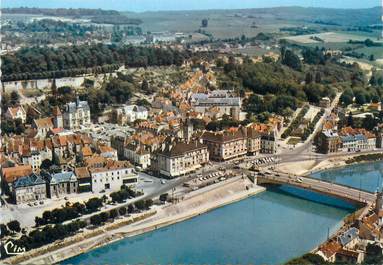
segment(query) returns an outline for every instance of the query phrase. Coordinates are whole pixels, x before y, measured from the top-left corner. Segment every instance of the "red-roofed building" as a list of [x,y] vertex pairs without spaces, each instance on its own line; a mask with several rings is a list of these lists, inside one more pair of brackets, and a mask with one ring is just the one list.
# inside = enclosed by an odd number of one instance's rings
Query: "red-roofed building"
[[24,124],[26,121],[26,112],[22,106],[17,106],[15,107],[8,107],[7,112],[6,110],[5,117],[6,117],[13,120],[18,119],[20,119]]

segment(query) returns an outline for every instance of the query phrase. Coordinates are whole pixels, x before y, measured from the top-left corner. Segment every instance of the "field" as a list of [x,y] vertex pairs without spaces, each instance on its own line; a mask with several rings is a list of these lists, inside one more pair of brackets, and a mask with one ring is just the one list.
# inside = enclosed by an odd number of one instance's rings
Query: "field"
[[208,10],[206,11],[176,11],[172,12],[168,11],[156,12],[130,13],[125,13],[129,18],[140,18],[143,22],[141,26],[144,32],[148,31],[153,32],[169,31],[170,32],[181,32],[190,34],[199,30],[201,26],[201,20],[208,17],[208,27],[201,29],[217,38],[228,38],[239,37],[243,35],[250,37],[256,36],[259,32],[279,32],[279,28],[284,27],[293,27],[298,25],[298,22],[283,20],[278,20],[274,18],[246,16],[239,14],[234,10],[227,11],[221,10]]
[[326,33],[313,34],[294,36],[284,37],[284,40],[285,39],[299,43],[303,44],[322,43],[322,41],[316,40],[313,38],[317,38],[322,39],[324,43],[345,43],[349,41],[350,40],[359,41],[363,41],[367,38],[369,38],[373,40],[373,41],[377,41],[381,42],[381,40],[379,40],[375,37],[358,34],[354,34],[339,32],[324,32]]

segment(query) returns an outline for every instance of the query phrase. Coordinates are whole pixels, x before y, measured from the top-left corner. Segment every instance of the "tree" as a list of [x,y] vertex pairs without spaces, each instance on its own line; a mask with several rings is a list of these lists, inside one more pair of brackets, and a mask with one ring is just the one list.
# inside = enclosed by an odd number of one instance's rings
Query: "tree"
[[44,160],[43,160],[40,166],[41,169],[49,170],[50,168],[53,164],[51,160],[47,159],[46,159]]
[[340,98],[340,101],[346,106],[347,106],[353,103],[354,94],[352,90],[350,89],[346,89],[342,94]]
[[35,219],[35,225],[38,226],[36,227],[41,226],[46,224],[46,222],[43,218],[36,216]]
[[146,200],[145,201],[145,207],[146,209],[150,209],[150,208],[153,204],[153,200],[152,199],[148,199]]
[[152,90],[150,88],[148,83],[146,79],[145,78],[142,82],[141,89],[145,94],[151,94],[152,92]]
[[376,119],[371,115],[366,115],[362,122],[362,127],[368,130],[372,131],[378,124],[378,120]]
[[206,18],[202,19],[201,24],[202,27],[204,28],[208,27],[208,20],[209,19]]
[[362,105],[366,103],[367,103],[366,94],[364,92],[360,91],[358,91],[355,96],[355,102],[360,105]]
[[18,92],[14,91],[12,91],[11,94],[11,101],[12,101],[14,105],[18,102],[19,102],[19,96]]
[[135,204],[134,204],[136,208],[140,210],[144,210],[145,208],[145,202],[142,200],[135,202]]
[[127,212],[128,210],[129,215],[130,214],[134,212],[134,206],[131,204],[129,204],[128,207]]
[[89,199],[85,204],[88,211],[91,212],[97,211],[103,204],[101,199],[100,199],[96,197]]
[[101,224],[102,220],[101,221],[101,216],[98,214],[91,216],[90,221],[90,222],[92,225],[97,226]]
[[99,214],[102,222],[106,222],[109,218],[109,216],[110,216],[108,212],[102,212]]
[[117,217],[118,215],[118,213],[116,209],[112,209],[109,213],[110,218],[113,219]]
[[0,224],[0,232],[1,230],[0,238],[4,238],[5,236],[9,235],[9,232],[6,225],[4,224]]
[[159,200],[163,202],[167,201],[168,195],[168,193],[163,193],[165,194],[161,194],[159,197]]
[[21,230],[20,224],[17,220],[13,220],[7,223],[7,225],[8,229],[15,232],[20,232]]
[[125,215],[127,211],[126,207],[123,207],[119,208],[119,214],[120,216],[124,216]]
[[42,217],[46,223],[50,222],[51,218],[52,218],[51,211],[44,211],[42,215]]
[[287,49],[283,51],[282,58],[282,64],[286,65],[297,71],[301,71],[302,67],[302,64],[299,58],[293,51]]
[[306,72],[305,83],[308,84],[312,83],[314,78],[313,77],[312,73],[310,72],[308,72],[307,74]]
[[347,126],[352,127],[354,127],[354,122],[353,117],[351,112],[350,111],[348,117],[347,122]]

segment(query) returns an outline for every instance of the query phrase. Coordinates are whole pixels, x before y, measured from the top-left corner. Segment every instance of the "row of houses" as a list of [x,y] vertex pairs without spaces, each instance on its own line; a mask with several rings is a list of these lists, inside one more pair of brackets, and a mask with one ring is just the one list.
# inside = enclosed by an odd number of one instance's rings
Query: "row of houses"
[[48,198],[58,198],[72,194],[82,192],[90,192],[99,193],[104,191],[109,192],[116,191],[120,189],[122,185],[133,187],[137,184],[138,179],[133,166],[127,161],[116,161],[108,159],[104,159],[101,163],[96,166],[84,167],[78,167],[71,171],[63,171],[59,173],[49,173],[45,171],[38,173],[33,173],[31,166],[17,166],[2,169],[2,176],[3,190],[12,197],[17,204],[44,200]]
[[[78,99],[74,102],[67,103],[64,107],[63,113],[56,105],[52,111],[53,116],[36,119],[34,119],[32,123],[32,127],[37,130],[37,136],[43,138],[50,130],[58,128],[64,128],[69,130],[78,129],[82,126],[86,126],[91,124],[90,108],[87,101],[81,101],[77,98]],[[27,113],[23,106],[16,106],[14,107],[9,107],[5,113],[5,117],[15,120],[16,119],[20,119],[24,124],[27,120]]]
[[382,148],[382,140],[383,132],[377,129],[375,132],[371,132],[364,129],[354,128],[349,127],[345,127],[340,130],[323,130],[320,134],[318,138],[318,152],[326,154],[330,153],[345,152],[357,152],[371,150],[375,148]]
[[208,160],[224,161],[250,154],[268,153],[271,154],[276,153],[276,149],[275,136],[274,132],[270,126],[259,124],[252,124],[246,127],[232,128],[218,132],[204,131],[197,139],[180,141],[169,139],[165,140],[159,149],[152,154],[150,168],[155,174],[165,176],[171,178],[178,177],[195,171],[210,161]]

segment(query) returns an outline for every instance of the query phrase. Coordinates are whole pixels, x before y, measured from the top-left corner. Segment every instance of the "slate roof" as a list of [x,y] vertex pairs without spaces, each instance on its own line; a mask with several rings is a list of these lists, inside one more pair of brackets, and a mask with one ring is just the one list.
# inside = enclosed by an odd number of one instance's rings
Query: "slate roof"
[[62,173],[51,174],[50,177],[50,184],[57,184],[61,183],[77,181],[77,179],[74,173],[75,172],[60,172]]
[[357,228],[353,227],[352,227],[344,233],[338,237],[340,242],[342,246],[344,246],[351,242],[353,240],[358,237],[359,231]]
[[193,141],[188,143],[181,142],[170,144],[168,144],[163,152],[160,153],[163,155],[173,157],[182,155],[186,153],[202,149],[207,148],[206,145],[204,145],[197,141]]
[[32,173],[32,174],[28,176],[22,177],[16,180],[13,184],[13,188],[18,188],[32,186],[36,185],[45,184],[46,182],[41,176],[34,173]]

